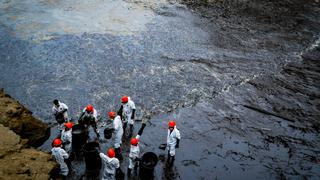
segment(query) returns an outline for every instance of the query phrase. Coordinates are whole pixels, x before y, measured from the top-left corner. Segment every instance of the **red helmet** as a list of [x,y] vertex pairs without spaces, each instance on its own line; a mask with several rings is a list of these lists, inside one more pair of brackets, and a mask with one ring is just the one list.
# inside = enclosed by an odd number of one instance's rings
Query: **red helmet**
[[86,111],[89,112],[93,112],[93,107],[90,103],[86,108]]
[[64,124],[68,129],[71,129],[73,125],[72,122],[68,122]]
[[114,118],[116,115],[117,114],[113,111],[112,111],[108,113],[108,115],[110,118]]
[[139,141],[137,138],[132,138],[131,141],[131,145],[137,146],[137,145]]
[[123,103],[127,103],[129,99],[128,96],[123,96],[121,99],[122,104]]
[[108,149],[107,153],[108,157],[112,158],[115,157],[115,153],[114,149],[110,148],[111,149]]
[[62,142],[61,139],[57,138],[55,140],[54,138],[53,145],[55,147],[57,147],[61,146]]
[[174,128],[176,125],[175,121],[171,120],[170,122],[169,120],[168,127],[170,128]]

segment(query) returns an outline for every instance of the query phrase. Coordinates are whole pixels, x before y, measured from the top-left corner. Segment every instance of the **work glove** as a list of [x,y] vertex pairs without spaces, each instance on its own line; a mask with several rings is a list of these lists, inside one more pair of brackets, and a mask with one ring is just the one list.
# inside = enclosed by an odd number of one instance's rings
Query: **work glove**
[[132,112],[131,119],[134,120],[135,116],[135,111],[137,110],[133,109],[132,108]]
[[179,144],[180,140],[178,138],[177,141],[175,148],[179,148]]

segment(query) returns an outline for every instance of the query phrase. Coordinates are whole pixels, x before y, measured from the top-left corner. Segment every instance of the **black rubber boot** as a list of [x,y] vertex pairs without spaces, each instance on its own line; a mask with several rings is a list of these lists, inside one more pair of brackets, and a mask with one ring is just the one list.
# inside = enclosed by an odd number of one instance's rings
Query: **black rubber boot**
[[138,161],[137,163],[136,161],[134,168],[134,175],[137,176],[137,175]]
[[166,164],[168,166],[170,164],[171,158],[169,150],[168,152]]
[[175,156],[171,156],[171,158],[169,164],[170,169],[172,167],[175,160]]
[[115,154],[116,158],[120,161],[124,160],[123,159],[120,148],[115,148]]
[[130,177],[131,177],[131,173],[132,169],[128,168],[127,171],[127,176]]

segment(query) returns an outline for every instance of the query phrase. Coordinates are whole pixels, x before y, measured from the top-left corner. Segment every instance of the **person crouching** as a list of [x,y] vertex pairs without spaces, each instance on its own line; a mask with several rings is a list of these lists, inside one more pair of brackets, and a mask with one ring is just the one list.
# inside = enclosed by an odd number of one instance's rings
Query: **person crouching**
[[66,178],[69,172],[69,170],[67,164],[66,165],[65,160],[69,158],[69,156],[67,152],[63,149],[61,148],[62,144],[62,140],[58,138],[56,138],[55,140],[54,138],[53,144],[52,142],[53,148],[51,149],[52,155],[57,162],[60,166],[60,171],[59,173],[62,177],[64,179]]

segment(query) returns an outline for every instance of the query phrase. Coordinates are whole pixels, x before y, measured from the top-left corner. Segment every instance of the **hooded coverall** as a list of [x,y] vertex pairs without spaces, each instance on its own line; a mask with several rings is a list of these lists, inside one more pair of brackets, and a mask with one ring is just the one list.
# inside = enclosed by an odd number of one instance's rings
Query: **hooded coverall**
[[177,141],[178,138],[180,141],[180,137],[181,138],[179,130],[175,127],[174,128],[172,132],[168,129],[167,142],[167,146],[170,156],[175,156],[175,152]]
[[89,117],[95,118],[94,119],[94,121],[97,122],[98,120],[97,116],[97,112],[96,109],[93,108],[93,113],[88,113],[86,110],[86,108],[84,108],[83,111],[84,114],[83,114],[82,118]]
[[122,139],[123,131],[122,122],[120,116],[116,116],[113,121],[114,135],[115,133],[114,142],[114,148],[120,148],[120,147],[122,143]]
[[68,159],[69,157],[69,156],[65,150],[60,147],[53,147],[51,151],[53,156],[57,162],[60,166],[60,173],[61,175],[66,176],[68,175],[69,171],[67,164],[65,163],[65,159]]
[[55,104],[52,108],[52,111],[55,116],[56,121],[59,123],[58,128],[60,130],[64,129],[63,128],[63,123],[68,121],[68,112],[67,114],[68,107],[67,105],[59,101],[58,100],[59,106],[58,108]]
[[135,124],[134,123],[134,119],[133,121],[132,116],[133,110],[135,110],[136,109],[135,104],[130,98],[130,96],[128,102],[122,105],[123,107],[123,119],[124,123],[128,122],[131,125]]
[[[139,142],[136,146],[132,145],[130,146],[129,161],[129,169],[133,169],[135,165],[135,159],[138,158],[139,158],[140,154]],[[139,141],[140,136],[138,135],[137,134],[136,139],[138,139]]]
[[64,110],[68,110],[68,106],[65,104],[59,101],[58,100],[59,106],[58,108],[55,104],[52,108],[52,110],[55,116],[56,116],[60,113],[64,111],[66,111],[63,113],[63,117],[66,122],[68,120],[68,116],[67,111]]
[[[97,117],[98,115],[96,109],[93,108],[93,112],[92,113],[88,113],[86,110],[86,108],[84,108],[82,113],[79,119],[79,123],[81,122],[86,128],[90,125],[94,128],[94,132],[95,131],[97,135],[99,135],[99,131],[97,127],[98,117]],[[89,119],[91,122],[86,121]],[[94,121],[91,121],[92,120]]]
[[71,129],[67,130],[63,129],[65,130],[62,130],[61,137],[62,143],[63,141],[63,146],[65,150],[69,155],[71,151],[72,135],[72,131]]
[[116,158],[111,158],[102,153],[100,153],[100,156],[102,160],[104,167],[102,176],[102,180],[114,180],[115,178],[116,169],[120,167],[120,164],[118,159]]

